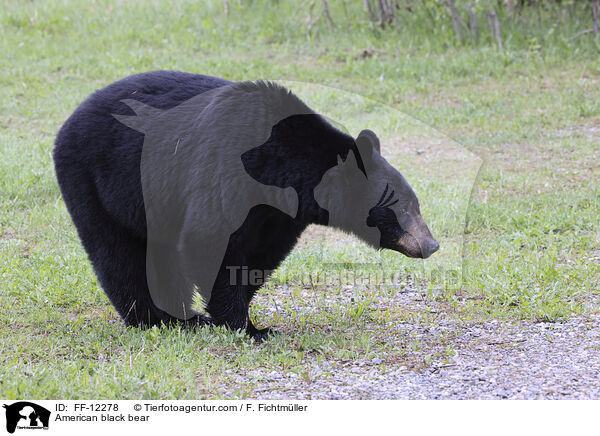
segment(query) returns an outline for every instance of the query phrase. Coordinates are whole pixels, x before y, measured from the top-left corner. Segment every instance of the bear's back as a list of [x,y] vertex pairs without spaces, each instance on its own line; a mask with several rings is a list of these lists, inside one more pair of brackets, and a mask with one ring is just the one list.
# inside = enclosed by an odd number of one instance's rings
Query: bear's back
[[108,213],[118,222],[136,233],[139,237],[145,237],[146,225],[141,184],[140,165],[144,135],[120,123],[112,114],[133,115],[133,111],[120,100],[134,99],[153,107],[161,109],[170,109],[199,94],[232,83],[226,80],[214,77],[174,71],[154,71],[133,75],[111,84],[93,93],[78,107],[61,128],[55,141],[54,158],[57,175],[64,195],[69,187],[82,183],[93,183],[101,203]]
[[[134,99],[150,106],[161,109],[170,109],[195,96],[215,88],[230,84],[227,80],[214,77],[174,71],[153,71],[133,75],[113,83],[93,93],[78,107],[61,128],[57,136],[55,152],[62,156],[71,152],[79,153],[84,151],[90,157],[108,147],[122,145],[124,137],[128,139],[128,147],[141,148],[143,138],[140,133],[125,126],[114,118],[112,114],[133,115],[132,110],[120,101],[126,99]],[[78,155],[78,160],[84,156]]]

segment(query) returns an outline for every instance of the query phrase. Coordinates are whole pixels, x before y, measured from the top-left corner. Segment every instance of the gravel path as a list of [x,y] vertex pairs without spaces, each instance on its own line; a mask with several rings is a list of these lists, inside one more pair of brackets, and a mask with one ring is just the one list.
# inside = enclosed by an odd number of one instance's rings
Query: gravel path
[[292,373],[257,370],[239,376],[239,384],[257,384],[253,397],[267,399],[600,399],[600,315],[581,315],[561,323],[505,322],[494,321],[467,325],[461,323],[441,320],[434,325],[402,324],[393,327],[410,333],[411,340],[420,340],[429,346],[410,352],[415,362],[426,354],[441,356],[446,345],[436,339],[443,336],[450,338],[451,352],[438,362],[434,360],[421,367],[405,367],[407,360],[391,359],[386,356],[370,360],[343,362],[306,357],[308,378]]
[[261,378],[261,391],[256,391],[256,398],[275,399],[565,399],[600,399],[600,316],[593,319],[576,318],[566,323],[511,324],[505,325],[495,322],[463,327],[440,325],[438,330],[430,328],[423,335],[438,334],[452,330],[457,334],[454,344],[458,352],[445,364],[433,365],[422,372],[388,363],[384,359],[347,363],[311,364],[312,381],[309,383],[293,373],[283,374],[276,372],[247,374],[240,382]]

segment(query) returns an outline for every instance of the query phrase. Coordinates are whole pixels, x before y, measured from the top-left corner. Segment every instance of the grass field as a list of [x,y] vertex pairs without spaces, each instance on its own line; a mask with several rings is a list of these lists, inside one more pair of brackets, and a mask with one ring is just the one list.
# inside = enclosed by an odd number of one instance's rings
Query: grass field
[[[434,323],[439,315],[459,323],[474,323],[486,318],[560,321],[575,313],[597,313],[600,290],[600,56],[600,44],[589,35],[568,39],[579,30],[572,23],[523,36],[509,28],[504,52],[498,52],[489,41],[462,45],[452,41],[451,27],[430,29],[422,18],[407,18],[396,29],[378,30],[368,25],[360,4],[347,6],[332,1],[333,32],[322,21],[307,30],[305,7],[292,2],[256,1],[239,9],[234,1],[227,17],[220,2],[181,2],[55,1],[4,1],[0,7],[0,382],[0,398],[210,398],[251,397],[260,380],[240,382],[240,378],[258,369],[294,373],[307,383],[312,378],[308,361],[356,362],[382,357],[382,366],[404,365],[417,371],[453,352],[451,338],[434,337],[435,346],[387,332],[391,322]],[[253,305],[252,317],[284,333],[260,346],[235,331],[203,329],[196,332],[154,328],[146,331],[124,328],[97,282],[66,211],[55,180],[51,157],[53,137],[69,114],[91,92],[129,74],[155,69],[175,69],[241,80],[274,79],[285,81],[312,106],[345,125],[353,135],[363,128],[379,129],[385,139],[384,152],[406,175],[424,204],[424,214],[446,249],[426,263],[369,250],[351,238],[323,228],[311,228]],[[405,279],[392,282],[354,284],[353,276],[333,285],[316,280],[340,267],[351,275],[362,268],[400,272]],[[436,311],[417,310],[398,303],[398,294],[412,292],[436,304]],[[306,82],[335,88],[329,92]]]

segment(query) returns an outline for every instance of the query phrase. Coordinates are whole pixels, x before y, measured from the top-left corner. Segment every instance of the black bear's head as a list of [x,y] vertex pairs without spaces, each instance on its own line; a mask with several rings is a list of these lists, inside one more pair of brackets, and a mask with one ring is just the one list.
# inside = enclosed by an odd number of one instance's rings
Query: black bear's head
[[355,141],[367,174],[359,168],[353,151],[349,152],[345,162],[339,156],[337,166],[327,171],[314,191],[316,200],[320,206],[329,212],[329,225],[353,233],[374,247],[392,249],[409,257],[426,258],[438,250],[439,246],[421,215],[417,197],[405,178],[381,156],[379,139],[371,130],[363,130]]

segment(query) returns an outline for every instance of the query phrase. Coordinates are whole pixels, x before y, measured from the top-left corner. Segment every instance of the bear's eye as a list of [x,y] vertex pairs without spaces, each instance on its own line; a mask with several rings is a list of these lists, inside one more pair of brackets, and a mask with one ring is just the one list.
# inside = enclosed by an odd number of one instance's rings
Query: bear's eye
[[[395,204],[400,200],[398,199],[393,199],[395,192],[392,188],[391,191],[388,196],[389,184],[389,182],[386,186],[384,191],[379,200],[375,206],[376,207],[390,207]],[[387,194],[387,199],[386,197]]]

